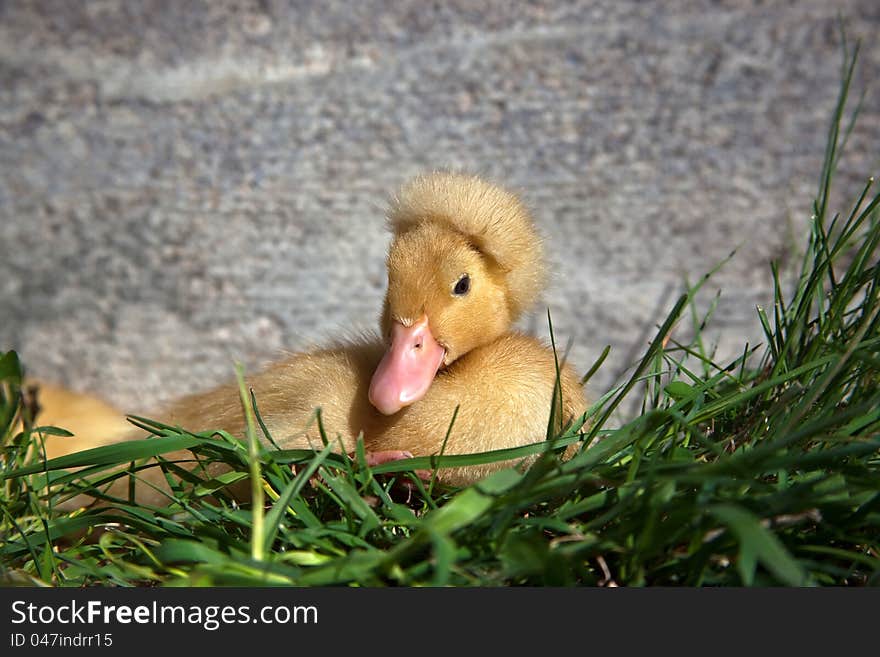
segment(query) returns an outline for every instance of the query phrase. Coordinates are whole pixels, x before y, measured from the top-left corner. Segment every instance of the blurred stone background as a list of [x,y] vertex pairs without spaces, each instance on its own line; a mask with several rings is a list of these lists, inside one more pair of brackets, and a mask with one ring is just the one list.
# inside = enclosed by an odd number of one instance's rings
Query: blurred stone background
[[574,340],[570,358],[585,372],[606,343],[614,348],[593,387],[601,393],[640,352],[682,288],[739,246],[737,255],[711,282],[702,303],[723,289],[713,326],[721,355],[734,355],[760,335],[754,307],[770,298],[769,260],[793,265],[803,242],[841,72],[840,15],[851,39],[865,39],[854,96],[866,91],[862,116],[837,180],[844,201],[879,167],[880,115],[878,96],[880,5],[876,0],[606,2],[197,2],[109,0],[0,3],[0,349],[19,349],[29,373],[98,394],[130,411],[144,410],[164,399],[230,378],[233,358],[254,367],[288,349],[297,349],[376,325],[384,283],[383,209],[387,195],[412,174],[449,166],[487,175],[522,192],[547,238],[556,274],[542,304],[522,326],[547,336],[546,308],[550,307],[559,343]]

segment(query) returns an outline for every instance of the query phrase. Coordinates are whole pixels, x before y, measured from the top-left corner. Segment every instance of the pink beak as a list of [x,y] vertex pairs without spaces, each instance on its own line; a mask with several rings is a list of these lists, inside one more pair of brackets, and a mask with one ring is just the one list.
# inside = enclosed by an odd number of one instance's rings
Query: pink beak
[[424,397],[445,357],[445,351],[434,338],[429,328],[427,316],[423,316],[414,326],[406,327],[397,322],[393,323],[390,347],[386,352],[373,375],[369,391],[369,400],[378,411],[386,415],[391,415]]

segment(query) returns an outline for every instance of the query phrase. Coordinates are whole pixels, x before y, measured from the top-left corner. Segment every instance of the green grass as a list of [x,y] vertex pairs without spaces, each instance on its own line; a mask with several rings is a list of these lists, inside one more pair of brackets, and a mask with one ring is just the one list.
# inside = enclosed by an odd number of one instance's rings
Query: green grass
[[[140,418],[134,420],[154,434],[153,438],[91,450],[45,462],[38,459],[40,436],[56,430],[35,428],[21,399],[21,367],[13,351],[0,358],[0,435],[3,449],[0,521],[0,577],[6,582],[76,586],[93,584],[132,585],[880,585],[880,287],[878,203],[869,183],[848,212],[832,216],[829,201],[835,168],[852,123],[844,124],[844,106],[857,56],[845,56],[842,88],[829,133],[828,145],[801,268],[789,281],[774,265],[767,275],[775,297],[772,308],[758,311],[766,339],[731,362],[716,363],[701,334],[710,314],[699,315],[694,299],[706,279],[691,287],[670,312],[631,377],[596,401],[585,421],[544,443],[498,453],[414,459],[367,468],[362,448],[351,461],[333,453],[329,446],[319,452],[266,449],[255,439],[263,427],[258,404],[241,386],[250,426],[247,442],[222,434],[195,434]],[[174,490],[170,505],[154,508],[104,496],[108,506],[65,513],[54,506],[83,489],[99,495],[121,466],[136,474],[145,467],[163,467]],[[527,471],[504,470],[469,488],[450,489],[415,478],[409,471],[536,455],[543,454]],[[202,461],[224,461],[233,470],[212,480],[200,468],[186,470],[160,456],[187,447]],[[256,504],[241,507],[228,493],[225,486],[250,476]],[[616,424],[616,409],[636,399],[638,416]],[[677,325],[689,316],[694,329],[692,339],[677,338]],[[582,445],[567,462],[558,455],[573,441]],[[25,431],[13,433],[15,417],[23,420]]]

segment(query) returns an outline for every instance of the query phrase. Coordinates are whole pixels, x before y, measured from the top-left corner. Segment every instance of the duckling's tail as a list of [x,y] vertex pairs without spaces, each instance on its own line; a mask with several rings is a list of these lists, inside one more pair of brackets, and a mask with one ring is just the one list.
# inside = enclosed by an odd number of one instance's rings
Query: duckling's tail
[[107,402],[96,397],[76,392],[58,385],[38,380],[28,380],[23,387],[29,394],[34,396],[33,405],[36,411],[34,426],[52,426],[67,430],[74,436],[60,436],[44,434],[44,441],[47,459],[117,442],[131,433],[133,428],[125,418],[125,414]]

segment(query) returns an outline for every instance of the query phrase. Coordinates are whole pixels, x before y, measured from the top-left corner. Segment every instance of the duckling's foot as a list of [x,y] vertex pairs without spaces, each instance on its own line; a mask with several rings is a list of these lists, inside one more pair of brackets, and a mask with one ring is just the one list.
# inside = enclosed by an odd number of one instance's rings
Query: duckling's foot
[[365,455],[366,459],[366,464],[371,467],[379,465],[384,463],[411,458],[414,456],[408,451],[402,450],[388,450],[386,451],[367,452]]
[[[413,457],[411,452],[404,450],[386,450],[388,451],[367,452],[365,455],[367,465],[371,467],[389,462],[411,458]],[[431,471],[427,470],[414,470],[413,472],[424,481],[429,481],[432,475]]]
[[[374,467],[389,462],[413,458],[413,454],[405,450],[384,450],[386,451],[365,452],[365,462],[368,467]],[[429,481],[431,478],[431,472],[427,470],[414,470],[413,472],[424,481]],[[319,474],[314,474],[310,481],[314,487],[321,478]],[[297,466],[293,465],[291,468],[294,475],[297,475]],[[348,457],[353,460],[356,458],[355,453],[349,453]],[[405,482],[405,486],[412,485]]]

